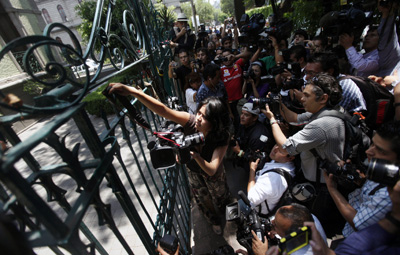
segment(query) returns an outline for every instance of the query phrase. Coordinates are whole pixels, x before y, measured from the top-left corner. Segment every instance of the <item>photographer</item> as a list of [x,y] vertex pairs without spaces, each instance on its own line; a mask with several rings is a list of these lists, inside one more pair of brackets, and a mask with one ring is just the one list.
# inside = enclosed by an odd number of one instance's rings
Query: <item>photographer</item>
[[240,118],[240,123],[238,131],[236,135],[237,144],[231,149],[239,158],[239,165],[243,167],[247,173],[249,170],[249,157],[251,157],[251,154],[257,151],[263,152],[267,151],[268,140],[272,137],[269,131],[265,125],[258,121],[260,111],[258,108],[254,108],[252,103],[246,103],[242,108],[242,112]]
[[[330,173],[329,177],[324,171],[324,176],[327,184],[328,190],[340,212],[347,221],[342,233],[346,237],[355,231],[360,230],[377,222],[391,209],[391,203],[386,188],[382,185],[368,179],[361,188],[356,190],[349,194],[348,200],[338,191],[334,176]],[[365,152],[369,161],[373,158],[380,159],[384,159],[396,164],[400,164],[400,123],[393,122],[384,124],[377,130],[372,139],[372,144]]]
[[244,73],[244,82],[242,88],[242,94],[244,95],[248,102],[252,102],[252,97],[258,98],[262,98],[266,96],[269,90],[269,83],[267,82],[263,82],[261,78],[266,75],[266,70],[262,62],[258,61],[254,61],[256,62],[251,63],[249,70],[249,71]]
[[170,36],[171,40],[170,43],[170,47],[174,49],[175,50],[175,54],[180,52],[181,49],[185,49],[188,52],[192,52],[195,42],[195,36],[190,29],[188,25],[188,19],[184,13],[179,13],[178,16],[176,24],[177,29],[174,29],[170,31]]
[[223,159],[226,153],[230,136],[229,129],[230,121],[228,107],[224,100],[213,97],[211,97],[199,103],[196,116],[183,111],[172,110],[154,98],[133,87],[131,87],[118,83],[111,83],[109,93],[116,93],[125,96],[131,95],[136,98],[151,111],[184,127],[185,134],[192,134],[198,132],[204,133],[205,141],[204,145],[199,145],[195,146],[195,151],[190,152],[192,158],[187,164],[187,168],[189,180],[194,197],[200,209],[209,222],[213,225],[213,230],[218,234],[222,234],[222,229],[220,223],[220,218],[231,198],[226,179],[225,171],[223,163]]
[[275,36],[270,36],[267,38],[271,41],[273,49],[273,55],[264,57],[264,58],[259,59],[259,56],[263,48],[259,47],[253,55],[250,60],[250,62],[261,61],[264,63],[265,69],[266,69],[268,73],[270,73],[270,69],[278,64],[278,65],[284,62],[284,59],[281,51],[287,49],[287,41],[284,39],[282,39],[278,42],[277,38],[273,37]]
[[267,105],[265,111],[263,111],[270,122],[274,138],[280,149],[283,154],[294,156],[300,153],[302,171],[306,180],[310,182],[319,189],[319,194],[323,200],[321,205],[315,204],[312,211],[321,221],[329,236],[333,236],[336,232],[340,231],[340,215],[326,188],[325,183],[317,163],[317,157],[312,152],[314,149],[320,158],[332,162],[336,162],[342,159],[345,144],[342,135],[345,131],[344,122],[332,116],[327,116],[319,117],[320,114],[327,110],[332,109],[340,102],[342,92],[341,88],[335,79],[331,76],[324,74],[319,74],[309,81],[303,91],[303,96],[301,100],[306,112],[302,114],[298,114],[288,109],[284,104],[280,103],[280,114],[288,123],[299,125],[304,125],[304,128],[293,135],[287,138],[282,131],[273,113]]
[[314,53],[318,53],[326,51],[328,44],[328,38],[322,35],[317,35],[319,36],[314,36],[312,40],[308,42],[306,48],[309,49],[310,55],[313,55]]
[[[318,233],[314,232],[315,228],[314,224],[310,222],[306,222],[305,225],[310,227],[312,231],[312,240],[309,241],[314,255],[357,255],[361,254],[366,255],[378,254],[395,255],[400,253],[400,248],[397,241],[398,241],[400,229],[400,181],[398,181],[394,187],[387,187],[393,207],[386,217],[380,220],[379,222],[367,227],[360,231],[354,232],[347,238],[339,244],[335,251],[329,249],[327,245],[323,242],[321,237]],[[274,253],[267,253],[270,255],[279,255],[274,249]]]
[[393,71],[400,61],[400,47],[397,34],[396,27],[396,17],[395,12],[397,11],[398,5],[397,1],[390,0],[386,1],[378,0],[378,9],[382,14],[381,21],[378,29],[379,37],[380,38],[378,47],[379,59],[379,71],[377,76],[384,77],[393,73]]
[[339,35],[339,44],[343,46],[346,51],[347,57],[352,68],[354,69],[352,73],[358,76],[368,77],[370,75],[377,74],[379,69],[379,57],[377,47],[378,49],[379,35],[377,29],[371,26],[370,27],[364,39],[363,44],[363,49],[365,50],[365,54],[358,53],[353,45],[354,39],[354,35],[350,35],[346,33]]
[[234,124],[235,132],[237,132],[240,120],[239,119],[239,115],[237,110],[237,106],[238,102],[243,96],[241,87],[243,83],[243,68],[250,56],[250,52],[246,50],[238,55],[234,55],[230,49],[224,49],[222,55],[225,58],[223,62],[223,66],[221,68],[221,79],[225,87],[228,94],[228,100],[231,111],[234,117]]
[[309,40],[308,39],[308,35],[306,31],[301,29],[294,31],[294,38],[292,42],[290,43],[289,48],[290,48],[296,45],[300,45],[305,46],[305,41]]
[[196,58],[193,62],[192,60],[191,66],[194,71],[199,73],[202,74],[205,66],[210,63],[209,57],[208,54],[208,50],[205,48],[200,48],[196,50]]
[[[239,44],[238,35],[238,31],[237,22],[236,22],[234,17],[229,18],[225,19],[223,28],[221,33],[222,41],[222,46],[227,49],[238,49]],[[227,30],[233,30],[233,39],[232,41],[232,36],[226,33]],[[230,37],[230,41],[226,39]]]
[[189,55],[187,51],[184,49],[180,49],[178,56],[181,64],[178,68],[178,63],[174,61],[171,61],[169,65],[168,75],[171,80],[173,78],[178,80],[179,81],[182,92],[184,92],[185,81],[185,77],[191,72],[192,72],[192,69],[190,65]]
[[[358,112],[362,112],[367,110],[366,102],[363,95],[361,91],[355,82],[350,79],[339,73],[339,65],[338,58],[336,54],[329,52],[324,53],[315,53],[312,57],[308,59],[305,69],[305,80],[309,81],[318,74],[325,73],[337,78],[342,89],[343,90],[342,99],[339,104],[341,106],[349,113]],[[302,94],[296,92],[296,97]]]
[[287,189],[289,184],[287,182],[284,176],[271,170],[284,170],[294,178],[295,166],[293,162],[295,158],[294,156],[284,155],[280,152],[279,147],[275,145],[268,156],[272,160],[266,163],[260,171],[256,171],[260,160],[258,159],[254,162],[250,162],[250,171],[247,189],[249,202],[250,201],[253,205],[258,207],[258,214],[263,217],[268,215],[272,212],[278,204],[282,196]]
[[[326,244],[326,236],[324,230],[316,217],[310,213],[310,211],[305,207],[301,205],[297,204],[293,204],[286,206],[280,207],[277,212],[274,220],[272,220],[273,229],[269,234],[278,234],[282,238],[287,236],[303,227],[305,222],[311,222],[315,223],[317,233],[319,233],[322,238],[322,242]],[[266,254],[269,245],[262,245],[256,236],[255,236],[253,240],[253,247],[259,247],[257,255],[262,255]],[[312,247],[309,245],[307,245],[291,254],[298,255],[312,255]],[[279,254],[273,246],[269,252],[276,252],[272,254]],[[242,254],[246,254],[248,253],[242,250],[236,251]]]

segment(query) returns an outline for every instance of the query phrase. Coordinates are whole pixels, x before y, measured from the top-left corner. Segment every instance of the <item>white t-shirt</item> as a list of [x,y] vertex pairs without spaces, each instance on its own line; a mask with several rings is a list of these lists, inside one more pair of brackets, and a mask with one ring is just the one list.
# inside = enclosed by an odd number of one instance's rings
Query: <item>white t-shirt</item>
[[191,88],[187,88],[185,92],[186,98],[186,104],[188,108],[188,112],[192,114],[196,114],[197,105],[193,98],[193,96],[197,91]]
[[268,206],[271,211],[276,206],[285,190],[287,189],[288,185],[285,179],[281,174],[273,172],[263,173],[268,170],[280,168],[289,172],[293,177],[295,168],[293,162],[283,163],[277,163],[274,161],[270,162],[266,163],[262,169],[256,173],[255,181],[256,181],[255,185],[249,190],[248,195],[249,200],[253,206],[257,206],[261,204],[261,213],[268,214],[268,210],[266,206],[264,201],[267,200]]

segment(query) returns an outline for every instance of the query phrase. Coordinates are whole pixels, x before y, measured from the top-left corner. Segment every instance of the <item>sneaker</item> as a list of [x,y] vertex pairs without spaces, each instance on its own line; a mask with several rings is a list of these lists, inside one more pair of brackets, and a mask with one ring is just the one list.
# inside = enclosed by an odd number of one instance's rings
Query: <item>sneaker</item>
[[212,228],[214,232],[218,235],[221,235],[222,233],[222,229],[220,225],[212,225]]

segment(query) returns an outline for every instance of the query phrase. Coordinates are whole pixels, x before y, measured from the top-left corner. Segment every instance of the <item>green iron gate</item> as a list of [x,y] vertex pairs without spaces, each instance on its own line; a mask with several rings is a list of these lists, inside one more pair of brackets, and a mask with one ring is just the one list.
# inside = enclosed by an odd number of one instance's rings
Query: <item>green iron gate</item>
[[[2,110],[15,112],[0,117],[0,131],[12,146],[5,152],[0,152],[0,211],[6,218],[1,218],[1,229],[9,221],[15,224],[22,235],[8,240],[10,245],[19,244],[15,249],[24,249],[23,240],[27,240],[27,247],[40,254],[96,254],[155,254],[156,240],[166,233],[177,236],[180,240],[181,254],[190,254],[190,206],[189,187],[185,170],[179,166],[164,170],[156,170],[152,168],[146,145],[151,134],[126,118],[126,110],[116,111],[115,115],[98,118],[88,115],[82,99],[90,93],[99,93],[94,89],[117,77],[124,77],[125,81],[141,85],[145,92],[164,101],[167,95],[174,95],[168,80],[160,75],[167,70],[170,57],[168,50],[160,46],[165,33],[156,18],[157,14],[152,5],[140,1],[126,0],[127,7],[120,22],[120,34],[114,34],[110,27],[116,0],[98,0],[91,36],[86,51],[82,51],[80,43],[69,29],[62,24],[54,23],[47,26],[43,35],[31,36],[17,39],[7,44],[0,52],[0,62],[16,47],[28,46],[22,59],[23,68],[36,82],[49,88],[49,92],[36,97],[32,105],[25,104],[18,97],[0,92]],[[162,120],[133,99],[131,103],[151,124],[152,130],[156,131]],[[77,78],[73,70],[84,63],[90,57],[100,64],[98,70],[91,75],[87,66],[84,77]],[[62,44],[49,36],[53,29],[61,29],[68,32],[75,46]],[[40,120],[30,131],[17,134],[12,127],[15,122],[28,119]],[[33,70],[30,62],[34,54],[41,55],[43,72],[39,73]],[[114,72],[106,77],[100,78],[100,74],[104,71],[106,61],[110,62]],[[102,9],[107,14],[101,17]]]

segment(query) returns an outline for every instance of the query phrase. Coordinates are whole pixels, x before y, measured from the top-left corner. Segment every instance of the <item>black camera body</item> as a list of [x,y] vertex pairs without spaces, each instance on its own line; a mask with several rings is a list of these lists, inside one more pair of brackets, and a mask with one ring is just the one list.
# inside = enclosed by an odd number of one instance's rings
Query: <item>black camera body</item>
[[333,11],[326,14],[320,19],[320,25],[323,29],[323,33],[327,36],[332,36],[332,43],[337,43],[340,35],[345,33],[350,35],[354,34],[354,38],[360,38],[361,35],[366,25],[371,24],[373,12],[365,12],[357,6],[353,6],[350,8],[339,11]]
[[159,242],[162,249],[169,254],[175,254],[175,253],[177,250],[179,241],[177,237],[171,235],[165,234],[160,240]]
[[300,64],[295,62],[287,63],[285,62],[278,66],[271,68],[271,74],[275,76],[276,75],[281,74],[286,70],[288,70],[292,75],[289,80],[285,81],[282,88],[285,90],[292,89],[302,90],[300,88],[304,85],[304,81],[302,75],[301,68]]
[[248,14],[243,14],[241,18],[241,22],[244,23],[241,27],[240,30],[241,34],[238,38],[239,40],[239,44],[242,46],[247,47],[251,50],[252,49],[257,49],[258,45],[258,41],[259,41],[261,37],[260,34],[264,31],[265,23],[265,18],[263,14],[259,13],[255,13],[249,18]]
[[257,151],[249,150],[244,154],[244,158],[249,162],[254,162],[258,159],[260,159],[257,169],[258,170],[262,169],[265,164],[266,160],[266,153],[261,151]]
[[251,69],[247,72],[243,74],[243,78],[246,80],[250,78],[254,80],[256,79],[256,74],[255,74],[253,69],[249,68]]
[[191,158],[190,151],[193,147],[193,146],[203,144],[205,140],[203,133],[195,133],[191,135],[185,136],[183,132],[183,126],[167,121],[159,132],[155,132],[158,138],[154,141],[148,143],[147,147],[150,151],[150,155],[152,164],[155,169],[164,169],[169,168],[175,166],[176,162],[176,157],[178,157],[180,163],[185,164],[189,162]]
[[224,57],[219,57],[215,59],[214,58],[214,63],[219,65],[223,63],[222,62],[228,61],[228,58]]
[[239,200],[226,206],[226,220],[235,222],[237,225],[237,241],[250,252],[248,253],[252,255],[252,242],[253,236],[250,230],[252,230],[257,234],[258,238],[264,242],[264,236],[267,236],[268,241],[269,245],[277,244],[277,239],[272,239],[266,234],[272,230],[272,225],[269,219],[260,218],[254,208],[251,208],[250,203],[245,195],[242,191],[239,191],[239,194],[242,199]]
[[400,166],[398,166],[386,160],[372,158],[368,165],[368,168],[366,174],[367,178],[373,181],[392,187],[396,184],[396,182],[400,180]]
[[360,175],[357,171],[357,169],[362,167],[357,167],[357,165],[349,163],[344,164],[343,168],[335,163],[333,163],[326,160],[325,160],[320,163],[320,168],[325,170],[328,174],[332,174],[337,177],[338,184],[342,186],[342,187],[357,188],[355,187],[354,186],[356,181],[360,179]]
[[253,108],[257,108],[264,109],[266,105],[266,104],[270,105],[274,103],[278,103],[278,105],[280,101],[280,97],[278,93],[273,93],[271,92],[268,98],[253,98]]

